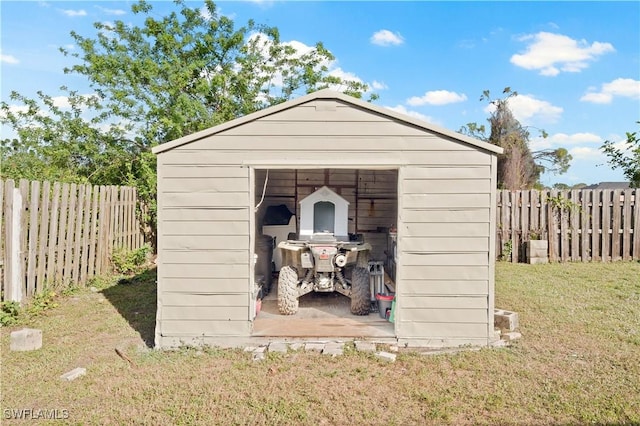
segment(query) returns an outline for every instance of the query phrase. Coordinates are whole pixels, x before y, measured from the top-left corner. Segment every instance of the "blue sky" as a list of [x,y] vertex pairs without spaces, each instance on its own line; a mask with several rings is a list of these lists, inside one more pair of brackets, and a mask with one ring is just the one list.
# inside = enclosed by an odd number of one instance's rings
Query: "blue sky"
[[[482,91],[489,90],[497,98],[507,85],[520,94],[510,104],[514,114],[525,125],[546,130],[550,136],[544,140],[532,129],[532,150],[566,147],[574,157],[569,172],[563,175],[544,174],[543,183],[592,183],[624,180],[621,171],[611,170],[599,149],[604,140],[624,141],[626,132],[638,129],[636,121],[640,120],[640,2],[358,2],[226,1],[217,3],[221,13],[235,20],[239,27],[249,19],[279,28],[282,40],[302,50],[320,41],[337,57],[330,67],[332,73],[367,82],[380,97],[376,103],[456,131],[469,122],[485,123],[488,116],[487,103],[478,101]],[[58,52],[58,46],[74,50],[71,30],[88,37],[94,34],[93,23],[117,20],[137,24],[139,18],[130,12],[131,2],[115,1],[32,2],[3,0],[0,4],[1,23],[1,97],[6,101],[11,90],[33,97],[38,89],[52,96],[62,95],[58,88],[63,84],[82,93],[91,93],[85,81],[76,76],[64,75],[63,68],[73,62]],[[159,15],[175,8],[173,2],[151,2]],[[198,7],[202,2],[188,2],[191,7]]]

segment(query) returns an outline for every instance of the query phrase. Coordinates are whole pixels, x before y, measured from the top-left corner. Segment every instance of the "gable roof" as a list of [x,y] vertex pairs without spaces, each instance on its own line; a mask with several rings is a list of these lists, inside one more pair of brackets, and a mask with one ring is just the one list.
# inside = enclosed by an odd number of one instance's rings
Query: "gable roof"
[[497,146],[414,118],[407,115],[396,112],[330,89],[323,89],[255,112],[213,127],[164,143],[153,148],[152,153],[158,154],[195,141],[214,135],[221,132],[297,106],[308,102],[320,99],[329,99],[338,100],[356,107],[406,123],[430,132],[439,134],[476,147],[480,149],[498,154],[503,153],[503,149]]

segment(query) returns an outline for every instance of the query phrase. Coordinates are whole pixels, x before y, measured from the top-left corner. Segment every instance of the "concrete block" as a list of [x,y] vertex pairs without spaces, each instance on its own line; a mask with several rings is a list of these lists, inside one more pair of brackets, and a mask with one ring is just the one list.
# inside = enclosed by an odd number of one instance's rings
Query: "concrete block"
[[293,343],[289,345],[289,348],[293,351],[297,351],[303,348],[305,346],[301,343]]
[[518,328],[519,322],[518,313],[504,310],[499,310],[494,313],[494,326],[498,328],[503,331],[513,331]]
[[32,329],[27,328],[12,332],[10,336],[10,351],[28,351],[40,349],[42,346],[42,331],[38,329]]
[[267,351],[267,347],[265,346],[261,346],[256,348],[253,350],[254,355],[256,353],[265,353]]
[[397,345],[390,345],[389,348],[390,351],[395,353],[398,352],[399,349]]
[[502,334],[502,339],[507,341],[511,341],[519,339],[522,337],[521,333],[513,331],[511,332],[507,332]]
[[244,352],[254,352],[257,348],[258,347],[252,346],[248,346],[243,349]]
[[396,358],[396,354],[391,353],[383,351],[379,352],[378,351],[375,355],[382,360],[390,362],[395,362]]
[[67,381],[71,381],[76,379],[86,374],[86,369],[84,368],[78,367],[60,376],[60,379]]
[[306,343],[305,346],[305,350],[308,351],[312,351],[321,352],[324,350],[325,344],[323,343]]
[[325,345],[322,354],[325,355],[338,356],[343,355],[343,348],[344,344],[342,343],[334,342],[330,342],[326,344]]
[[493,338],[494,336],[493,340],[499,340],[501,337],[502,331],[498,328],[494,328],[494,333]]
[[261,361],[265,359],[266,357],[265,353],[263,352],[253,352],[252,357],[253,361]]
[[370,352],[372,353],[376,351],[376,345],[374,342],[362,341],[355,341],[355,347],[357,351],[364,352]]
[[274,353],[287,353],[288,351],[288,346],[286,343],[282,342],[271,342],[268,347],[268,351]]

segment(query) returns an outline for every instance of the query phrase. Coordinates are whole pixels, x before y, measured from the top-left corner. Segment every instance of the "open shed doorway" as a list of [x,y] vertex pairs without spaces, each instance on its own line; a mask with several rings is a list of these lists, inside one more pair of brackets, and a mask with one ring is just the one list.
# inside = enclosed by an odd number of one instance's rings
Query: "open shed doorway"
[[396,262],[396,236],[398,209],[398,169],[308,169],[256,169],[254,185],[256,212],[256,240],[260,245],[269,240],[265,235],[273,237],[272,263],[268,266],[258,258],[256,265],[256,281],[270,279],[270,290],[257,305],[261,307],[253,322],[253,336],[278,337],[356,337],[395,338],[394,324],[380,316],[373,292],[370,315],[351,315],[349,298],[337,292],[311,292],[300,297],[298,312],[294,315],[282,315],[278,310],[277,298],[278,276],[283,261],[277,245],[300,231],[300,201],[324,186],[348,201],[348,231],[350,235],[360,235],[371,245],[370,264],[378,288],[382,279],[385,292],[391,293],[395,288]]

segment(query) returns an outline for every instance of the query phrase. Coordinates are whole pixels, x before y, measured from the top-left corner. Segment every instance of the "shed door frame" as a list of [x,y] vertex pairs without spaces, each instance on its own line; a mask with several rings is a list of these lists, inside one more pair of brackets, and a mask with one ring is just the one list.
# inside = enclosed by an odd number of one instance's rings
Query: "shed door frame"
[[[372,170],[393,170],[397,171],[396,195],[397,211],[396,215],[397,243],[396,249],[398,254],[402,253],[401,242],[401,214],[402,204],[401,189],[404,164],[339,164],[330,161],[326,164],[280,163],[265,161],[253,161],[251,162],[244,162],[242,166],[249,168],[249,205],[250,209],[249,226],[249,251],[250,255],[248,289],[249,305],[248,318],[252,325],[255,318],[255,307],[256,295],[254,290],[255,286],[255,266],[253,260],[253,254],[255,250],[256,238],[256,187],[255,170],[261,170],[278,169],[285,170],[308,169],[318,170],[325,169]],[[394,336],[398,339],[398,325],[402,317],[401,309],[396,309],[395,313],[394,330]],[[395,283],[397,287],[402,275],[402,262],[398,261],[396,265],[396,272]],[[402,306],[402,293],[396,289],[396,307]]]

